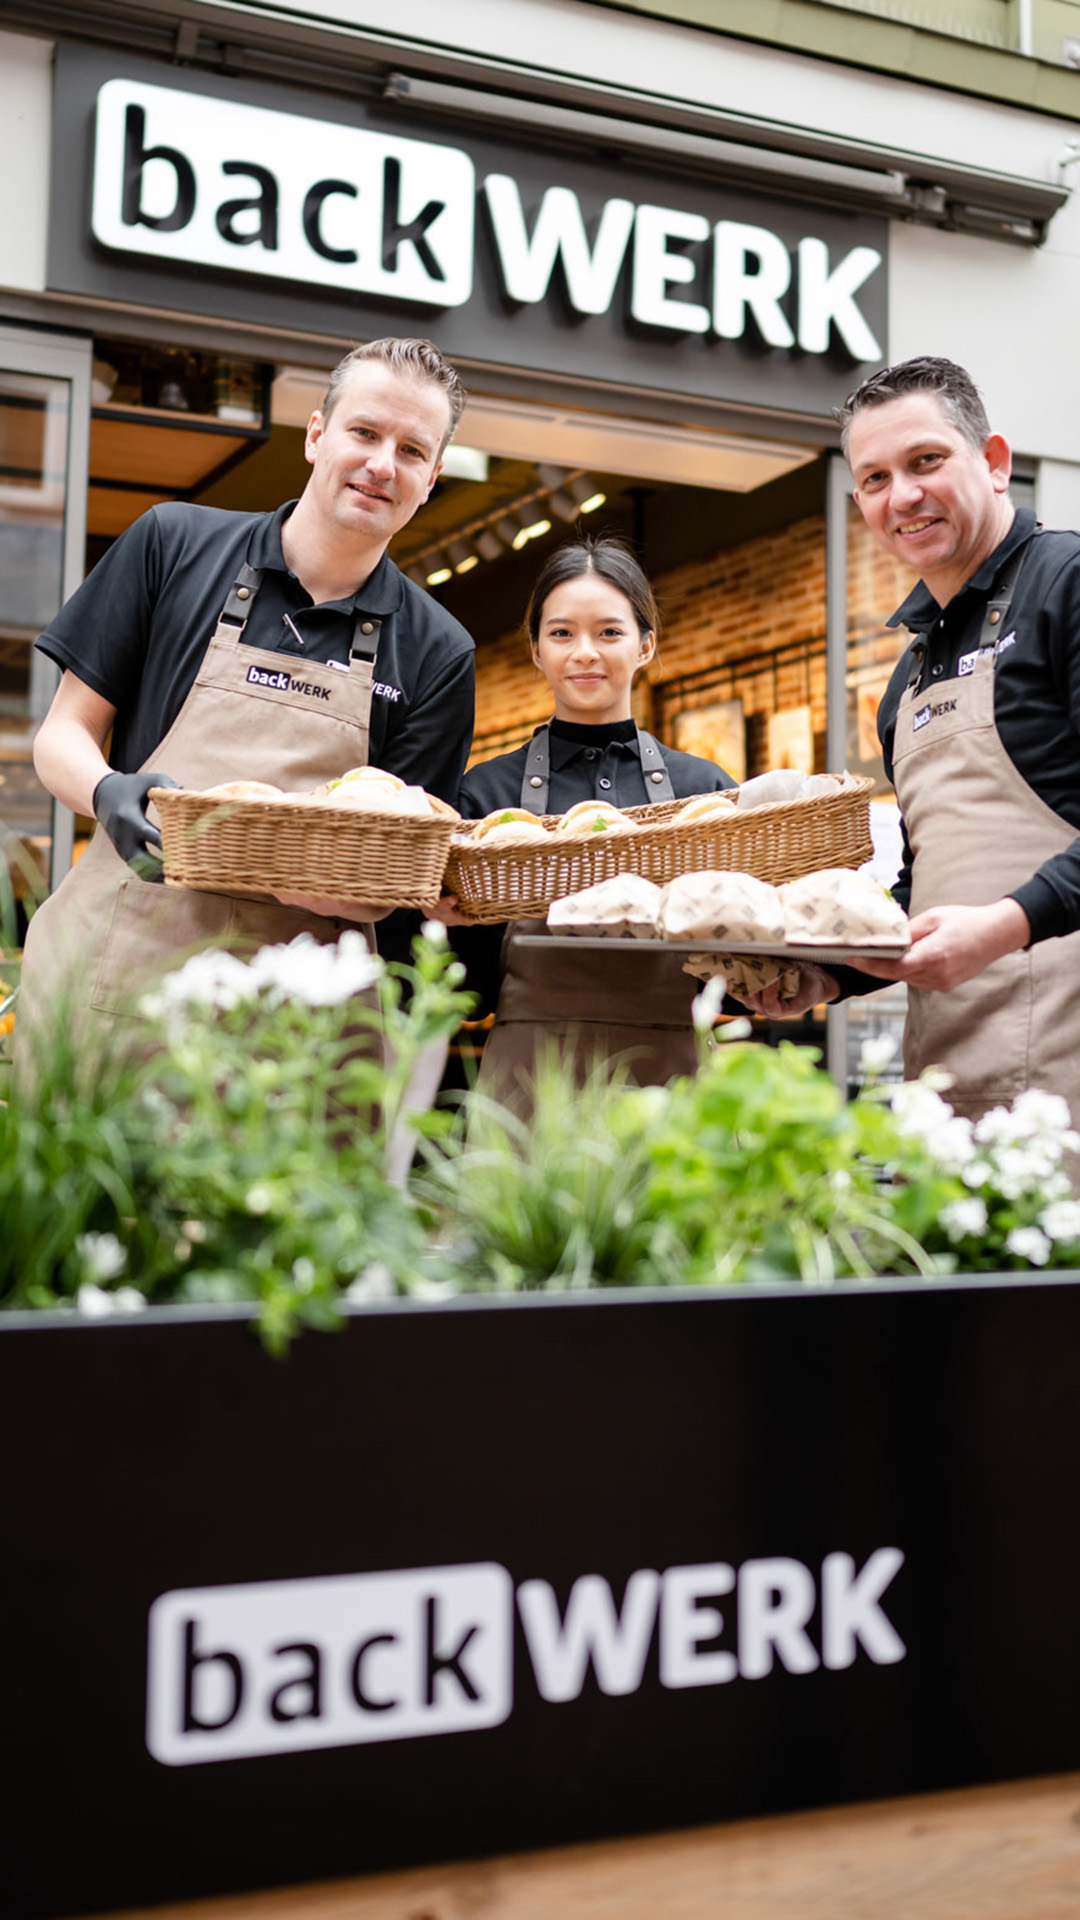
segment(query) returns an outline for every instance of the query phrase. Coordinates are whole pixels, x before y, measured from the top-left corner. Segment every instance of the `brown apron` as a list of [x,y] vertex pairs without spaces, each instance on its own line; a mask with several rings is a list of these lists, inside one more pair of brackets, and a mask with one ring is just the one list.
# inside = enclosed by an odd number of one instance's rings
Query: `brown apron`
[[[996,728],[994,706],[995,646],[1008,639],[1007,612],[1019,565],[1013,564],[998,596],[988,602],[978,649],[961,660],[957,678],[918,690],[910,683],[899,704],[894,747],[895,788],[913,854],[912,916],[937,905],[990,905],[1022,885],[1048,858],[1069,848],[1077,832],[1032,790],[1010,759]],[[957,1111],[974,1119],[1032,1086],[1064,1095],[1080,1124],[1080,1051],[1077,1013],[1080,982],[1080,932],[1004,956],[975,978],[945,993],[909,988],[903,1064],[909,1079],[933,1063],[946,1067],[956,1078],[946,1097]]]
[[[520,935],[543,935],[543,922],[512,922],[503,944],[504,977],[493,1027],[482,1052],[478,1084],[483,1091],[525,1112],[529,1105],[529,1084],[542,1042],[573,1062],[579,1084],[592,1064],[622,1060],[634,1085],[657,1085],[697,1069],[697,1049],[691,1021],[691,1002],[700,985],[681,972],[681,956],[661,953],[576,953],[570,948],[523,945]],[[539,813],[546,811],[549,767],[547,726],[535,733],[527,758],[520,805]],[[675,797],[656,741],[639,728],[637,746],[649,798],[658,802]]]
[[[27,1041],[60,1003],[88,1035],[136,1012],[140,991],[171,964],[209,945],[245,955],[268,943],[286,942],[305,929],[326,944],[337,940],[344,923],[283,906],[143,881],[126,865],[99,824],[83,856],[31,919],[25,950],[16,1030],[25,1070]],[[246,565],[240,568],[194,684],[167,734],[140,771],[158,768],[193,790],[229,779],[263,779],[291,791],[307,791],[353,766],[366,764],[378,619],[356,615],[349,671],[242,644],[241,636],[263,573]]]

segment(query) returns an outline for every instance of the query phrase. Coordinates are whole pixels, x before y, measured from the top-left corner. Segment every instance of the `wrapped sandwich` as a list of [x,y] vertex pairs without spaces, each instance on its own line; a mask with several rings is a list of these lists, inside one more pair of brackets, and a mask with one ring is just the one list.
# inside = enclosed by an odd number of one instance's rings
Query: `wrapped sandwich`
[[553,933],[578,936],[657,938],[661,889],[640,875],[624,872],[553,902],[548,911],[546,924]]
[[777,888],[739,871],[712,870],[681,875],[664,887],[659,920],[664,936],[672,940],[705,940],[783,944],[785,934],[783,912]]
[[866,874],[848,868],[833,868],[812,872],[779,888],[788,942],[794,943],[860,947],[878,945],[905,946],[911,943],[907,915],[875,880]]

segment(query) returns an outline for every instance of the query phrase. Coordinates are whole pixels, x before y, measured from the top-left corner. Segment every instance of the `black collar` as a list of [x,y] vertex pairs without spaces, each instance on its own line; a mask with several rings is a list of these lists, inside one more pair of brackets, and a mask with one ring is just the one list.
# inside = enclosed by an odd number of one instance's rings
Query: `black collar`
[[550,766],[560,770],[588,748],[603,750],[615,746],[628,749],[637,754],[637,728],[632,718],[601,725],[577,724],[553,718],[549,724]]
[[[341,601],[322,603],[344,611],[364,613],[382,619],[397,611],[404,599],[405,589],[401,573],[385,551],[372,573],[354,595]],[[274,512],[259,519],[254,527],[248,553],[249,564],[256,568],[267,568],[288,574],[290,570],[283,555],[281,530],[285,520],[299,502],[291,499]]]
[[[1001,567],[1016,550],[1030,538],[1038,524],[1035,513],[1028,508],[1017,511],[1008,533],[975,573],[966,581],[949,606],[969,592],[977,595],[989,592]],[[925,632],[940,617],[942,608],[921,580],[910,595],[885,624],[891,628],[903,624],[915,632]]]

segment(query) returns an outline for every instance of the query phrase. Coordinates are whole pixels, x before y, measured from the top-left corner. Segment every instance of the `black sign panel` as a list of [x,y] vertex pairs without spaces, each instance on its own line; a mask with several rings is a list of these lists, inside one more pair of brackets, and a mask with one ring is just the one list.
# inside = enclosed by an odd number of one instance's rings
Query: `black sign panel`
[[304,1334],[284,1364],[266,1358],[245,1321],[144,1315],[125,1323],[0,1323],[0,1390],[8,1433],[4,1734],[10,1760],[0,1812],[0,1906],[9,1920],[79,1913],[1067,1769],[1076,1766],[1080,1652],[1074,1620],[1080,1549],[1072,1517],[1080,1460],[1073,1359],[1080,1341],[1080,1280],[909,1286],[419,1304],[359,1311],[340,1335]]
[[864,374],[887,357],[887,221],[769,195],[626,159],[464,131],[462,122],[430,120],[402,103],[373,106],[151,63],[61,45],[56,62],[48,286],[57,290],[324,335],[365,338],[388,331],[429,333],[450,356],[633,388],[718,398],[813,415],[826,414]]

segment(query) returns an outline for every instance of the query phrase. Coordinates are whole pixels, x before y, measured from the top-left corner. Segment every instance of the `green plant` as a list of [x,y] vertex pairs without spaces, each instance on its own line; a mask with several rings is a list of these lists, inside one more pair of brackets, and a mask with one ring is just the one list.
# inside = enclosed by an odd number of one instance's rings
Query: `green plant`
[[[58,1022],[36,1064],[34,1097],[15,1101],[6,1115],[7,1170],[0,1221],[5,1223],[22,1189],[44,1197],[54,1182],[52,1237],[29,1267],[12,1263],[7,1304],[47,1305],[72,1294],[90,1311],[149,1299],[191,1301],[256,1300],[263,1339],[278,1352],[299,1324],[326,1326],[337,1321],[341,1293],[354,1284],[404,1289],[422,1283],[435,1262],[414,1205],[386,1173],[406,1129],[431,1135],[449,1124],[448,1115],[409,1111],[409,1089],[416,1063],[429,1047],[443,1043],[470,1005],[441,929],[415,943],[412,966],[383,966],[354,930],[328,948],[303,935],[287,947],[265,948],[249,963],[215,950],[198,955],[167,977],[143,1008],[156,1051],[140,1068],[84,1070],[69,1022]],[[57,1096],[56,1062],[70,1055],[63,1099]]]

